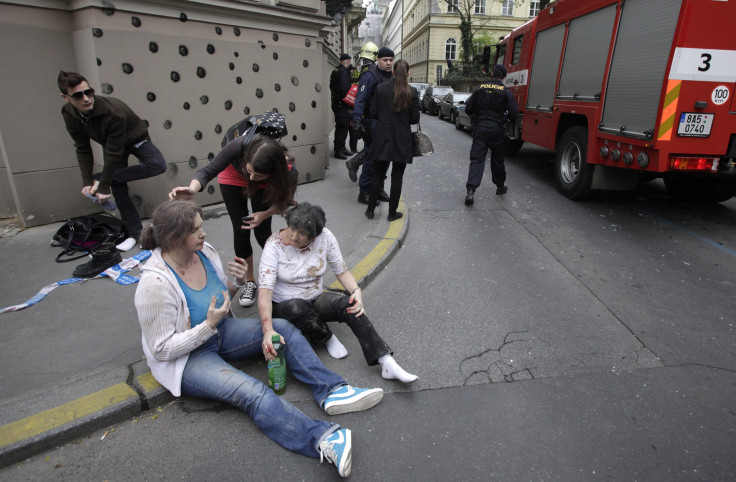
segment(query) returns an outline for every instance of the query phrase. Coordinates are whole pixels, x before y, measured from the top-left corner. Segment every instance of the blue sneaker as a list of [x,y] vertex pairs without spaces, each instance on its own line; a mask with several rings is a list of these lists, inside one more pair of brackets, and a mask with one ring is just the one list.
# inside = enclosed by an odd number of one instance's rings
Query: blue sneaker
[[341,477],[348,477],[351,471],[352,455],[352,448],[351,431],[348,429],[340,429],[332,433],[332,434],[320,443],[319,449],[320,453],[320,464],[326,456],[327,460],[335,465]]
[[356,388],[349,385],[343,385],[329,394],[324,404],[324,409],[327,414],[334,415],[366,410],[374,406],[381,401],[383,394],[383,390],[379,388],[367,389]]

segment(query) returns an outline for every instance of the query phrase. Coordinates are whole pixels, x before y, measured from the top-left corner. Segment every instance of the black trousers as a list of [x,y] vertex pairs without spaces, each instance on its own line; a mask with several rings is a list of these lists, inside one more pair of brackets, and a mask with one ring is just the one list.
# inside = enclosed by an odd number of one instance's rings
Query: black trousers
[[333,109],[335,120],[335,124],[334,145],[335,149],[344,149],[349,132],[350,112],[347,107],[338,106]]
[[384,180],[390,163],[391,167],[391,186],[389,196],[389,204],[388,215],[395,214],[398,207],[403,185],[403,177],[405,170],[407,164],[402,162],[378,161],[378,160],[373,161],[374,169],[374,174],[371,181],[371,188],[369,200],[369,208],[374,209],[377,203],[377,197],[383,186],[383,178]]
[[[220,189],[233,229],[233,239],[234,249],[236,256],[246,259],[253,254],[253,250],[250,240],[250,231],[254,231],[255,239],[262,248],[271,234],[271,216],[252,230],[242,229],[242,218],[246,217],[250,214],[248,208],[248,198],[245,192],[245,188],[237,186],[220,184]],[[259,212],[267,210],[270,206],[266,205],[263,200],[265,190],[259,188],[250,199],[252,212]]]
[[381,356],[393,353],[383,339],[379,336],[371,322],[365,314],[359,317],[347,312],[349,304],[349,299],[347,295],[329,292],[324,292],[312,301],[300,299],[293,299],[278,303],[273,303],[272,318],[284,318],[300,329],[305,337],[318,344],[325,344],[333,335],[331,331],[327,326],[326,321],[335,321],[346,323],[352,331],[360,344],[363,354],[368,365],[376,365]]
[[[111,183],[111,192],[114,198],[121,216],[122,221],[130,237],[139,238],[142,230],[142,223],[134,202],[130,196],[127,183],[133,181],[152,177],[164,173],[167,168],[166,162],[160,150],[150,140],[143,143],[137,148],[131,146],[127,148],[122,159],[116,166]],[[133,165],[128,165],[128,159],[131,154],[141,162]],[[93,177],[99,181],[101,173],[97,173]]]
[[503,130],[498,123],[493,123],[484,121],[475,126],[473,134],[473,140],[470,152],[470,163],[466,188],[471,188],[475,189],[480,186],[485,168],[485,162],[487,153],[490,148],[491,151],[491,169],[492,181],[496,186],[500,186],[504,185],[506,178],[506,174],[504,162],[504,145],[505,135]]

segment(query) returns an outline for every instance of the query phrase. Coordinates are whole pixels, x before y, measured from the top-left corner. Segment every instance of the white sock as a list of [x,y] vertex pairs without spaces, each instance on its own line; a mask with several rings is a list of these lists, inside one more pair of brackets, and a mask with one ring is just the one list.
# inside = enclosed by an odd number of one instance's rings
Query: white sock
[[385,379],[396,379],[404,383],[410,383],[416,381],[418,377],[405,371],[404,369],[400,367],[393,357],[389,353],[379,358],[379,362],[382,366],[382,377]]
[[124,252],[130,250],[134,248],[136,243],[136,239],[132,237],[129,237],[124,241],[116,246],[117,249]]
[[345,357],[349,354],[347,350],[334,334],[333,334],[331,338],[327,341],[326,346],[329,355],[336,359],[340,359]]

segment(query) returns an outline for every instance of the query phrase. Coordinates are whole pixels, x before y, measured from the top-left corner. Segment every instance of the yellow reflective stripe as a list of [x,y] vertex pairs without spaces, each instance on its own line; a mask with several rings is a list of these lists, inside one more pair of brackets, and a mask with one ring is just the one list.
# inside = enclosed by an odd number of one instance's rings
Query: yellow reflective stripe
[[675,121],[678,101],[682,80],[669,80],[667,86],[662,113],[660,120],[660,127],[658,137],[659,140],[670,140]]

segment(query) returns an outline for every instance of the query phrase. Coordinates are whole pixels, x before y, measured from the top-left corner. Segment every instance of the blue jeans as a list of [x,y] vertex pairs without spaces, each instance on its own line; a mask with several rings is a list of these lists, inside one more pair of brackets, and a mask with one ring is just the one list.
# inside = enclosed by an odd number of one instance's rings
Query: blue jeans
[[[339,425],[319,420],[313,420],[276,394],[262,382],[231,366],[228,361],[263,355],[261,344],[263,337],[260,320],[253,318],[246,319],[226,318],[218,325],[218,334],[191,352],[184,369],[181,388],[183,394],[220,401],[234,406],[246,412],[266,435],[284,448],[311,457],[319,457],[318,444],[337,429]],[[285,340],[285,355],[287,366],[295,378],[309,385],[316,401],[321,406],[332,390],[346,384],[345,379],[325,368],[306,340],[294,326],[282,319],[273,319],[273,327]]]

